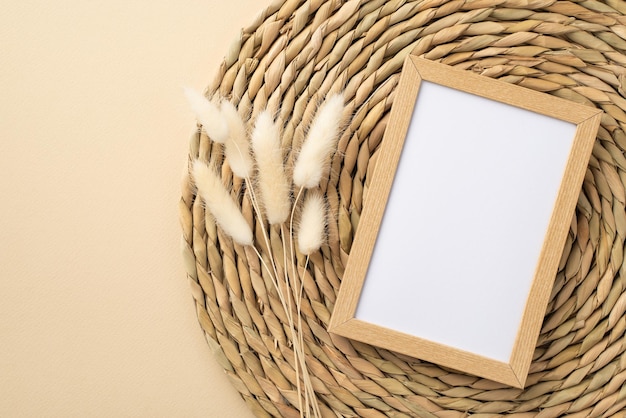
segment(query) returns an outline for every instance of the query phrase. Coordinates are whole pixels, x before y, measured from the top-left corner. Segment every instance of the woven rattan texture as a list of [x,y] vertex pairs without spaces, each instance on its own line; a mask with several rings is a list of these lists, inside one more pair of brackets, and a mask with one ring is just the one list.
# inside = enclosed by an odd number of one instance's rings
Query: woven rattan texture
[[[626,416],[626,290],[624,265],[626,157],[626,2],[619,0],[594,1],[514,0],[351,0],[279,0],[268,6],[229,49],[214,81],[209,85],[207,94],[227,97],[252,118],[267,106],[283,119],[285,150],[298,150],[317,105],[330,91],[346,91],[348,127],[340,139],[328,178],[322,182],[333,216],[328,226],[329,243],[312,257],[304,284],[305,294],[302,312],[308,365],[324,416],[396,417],[531,416],[549,417]],[[368,189],[368,184],[388,117],[403,60],[409,53],[602,109],[604,115],[572,223],[525,390],[519,390],[327,334],[326,329]],[[254,252],[234,244],[214,224],[195,195],[193,184],[185,177],[180,208],[184,240],[183,251],[198,316],[210,348],[256,416],[298,416],[293,357],[283,309]],[[233,178],[219,145],[212,144],[204,134],[194,133],[190,143],[189,159],[198,157],[216,163],[260,240],[261,234],[241,179]],[[271,245],[279,250],[283,247],[279,228],[271,229]]]

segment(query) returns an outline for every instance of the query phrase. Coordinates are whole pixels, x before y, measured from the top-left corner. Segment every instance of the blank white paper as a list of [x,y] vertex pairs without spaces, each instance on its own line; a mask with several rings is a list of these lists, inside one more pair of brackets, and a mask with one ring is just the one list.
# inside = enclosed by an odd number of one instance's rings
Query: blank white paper
[[576,130],[573,124],[432,83],[422,81],[401,158],[355,316],[361,320],[501,361],[509,361],[545,236]]

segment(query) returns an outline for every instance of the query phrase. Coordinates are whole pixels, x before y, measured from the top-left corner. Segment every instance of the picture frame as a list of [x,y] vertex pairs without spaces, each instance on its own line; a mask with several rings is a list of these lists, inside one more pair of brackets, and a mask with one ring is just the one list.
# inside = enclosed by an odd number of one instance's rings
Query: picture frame
[[410,55],[405,60],[376,164],[329,326],[331,333],[523,389],[528,372],[601,117],[601,110]]

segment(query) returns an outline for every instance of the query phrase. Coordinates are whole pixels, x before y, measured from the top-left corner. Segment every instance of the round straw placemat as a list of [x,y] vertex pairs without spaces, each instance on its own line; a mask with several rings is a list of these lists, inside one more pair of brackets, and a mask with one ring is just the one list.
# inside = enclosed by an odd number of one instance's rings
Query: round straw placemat
[[[330,209],[327,244],[311,257],[305,282],[302,315],[307,364],[324,417],[435,417],[494,416],[585,417],[626,416],[626,300],[624,266],[626,150],[626,2],[619,0],[556,1],[552,0],[350,0],[277,0],[267,7],[230,47],[206,95],[228,98],[251,117],[267,107],[284,121],[284,147],[297,153],[318,103],[331,92],[344,91],[349,119],[323,185]],[[404,58],[409,53],[604,110],[602,121],[575,212],[525,389],[521,390],[328,334],[326,330],[367,192]],[[292,349],[283,309],[254,252],[235,244],[212,222],[188,176],[184,180],[180,204],[184,257],[200,324],[212,351],[256,417],[299,416]],[[260,229],[243,191],[244,183],[233,176],[220,148],[197,130],[191,137],[189,158],[207,160],[217,165],[260,240]],[[283,245],[279,228],[270,230],[272,247]]]

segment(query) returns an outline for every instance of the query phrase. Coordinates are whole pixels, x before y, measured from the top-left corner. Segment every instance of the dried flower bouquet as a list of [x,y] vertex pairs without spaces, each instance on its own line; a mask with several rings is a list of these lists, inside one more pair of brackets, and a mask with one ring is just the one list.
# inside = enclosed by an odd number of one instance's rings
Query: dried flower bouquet
[[[317,189],[327,171],[331,155],[336,150],[344,108],[344,97],[340,94],[329,95],[319,107],[308,129],[308,133],[291,170],[292,178],[288,178],[284,160],[285,150],[281,146],[281,125],[267,109],[260,112],[253,121],[244,121],[233,104],[227,100],[210,100],[194,90],[186,89],[185,94],[200,126],[213,142],[223,144],[224,156],[234,175],[245,181],[246,191],[249,195],[264,242],[256,244],[252,228],[215,168],[198,159],[191,164],[193,186],[220,228],[237,244],[253,249],[272,282],[287,318],[287,326],[294,352],[294,368],[296,373],[297,405],[301,417],[310,416],[320,417],[321,413],[306,364],[301,312],[304,279],[311,254],[319,250],[326,238],[327,208],[324,195]],[[289,238],[289,247],[284,238],[281,254],[271,247],[268,226],[279,228],[282,236]],[[298,275],[297,252],[306,257]]]

